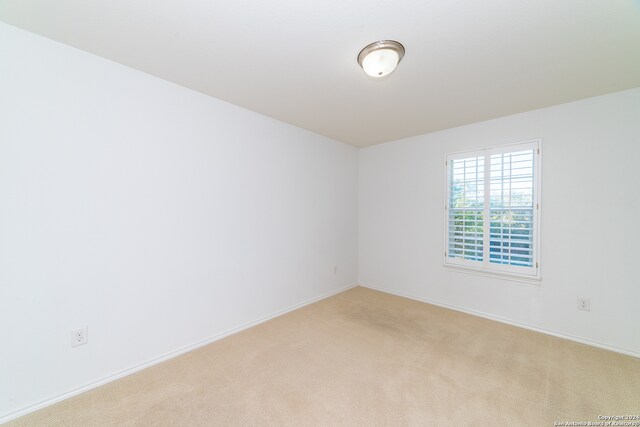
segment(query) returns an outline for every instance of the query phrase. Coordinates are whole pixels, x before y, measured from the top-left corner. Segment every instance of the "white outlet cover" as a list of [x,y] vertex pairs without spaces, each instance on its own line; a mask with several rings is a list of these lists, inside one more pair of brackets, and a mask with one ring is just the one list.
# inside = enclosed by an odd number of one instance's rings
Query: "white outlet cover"
[[590,298],[580,298],[579,296],[577,303],[579,311],[580,310],[586,311],[590,311]]
[[82,345],[87,344],[88,340],[88,332],[87,327],[85,327],[81,328],[75,329],[71,331],[71,346],[74,347]]

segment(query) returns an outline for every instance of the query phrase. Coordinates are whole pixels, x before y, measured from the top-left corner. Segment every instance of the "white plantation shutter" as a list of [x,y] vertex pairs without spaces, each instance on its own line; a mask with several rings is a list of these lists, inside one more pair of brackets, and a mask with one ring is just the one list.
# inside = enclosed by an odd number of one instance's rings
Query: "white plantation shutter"
[[491,163],[490,172],[490,252],[489,259],[491,263],[529,267],[533,266],[534,258],[533,254],[534,194],[534,177],[533,173],[534,149],[529,149],[524,151],[494,154],[490,158]]
[[537,241],[539,158],[539,141],[447,156],[446,247],[444,261],[448,264],[465,266],[484,270],[530,276],[538,276]]
[[449,173],[448,246],[449,257],[464,260],[482,261],[484,256],[484,230],[483,226],[484,208],[484,157],[470,157],[450,161]]

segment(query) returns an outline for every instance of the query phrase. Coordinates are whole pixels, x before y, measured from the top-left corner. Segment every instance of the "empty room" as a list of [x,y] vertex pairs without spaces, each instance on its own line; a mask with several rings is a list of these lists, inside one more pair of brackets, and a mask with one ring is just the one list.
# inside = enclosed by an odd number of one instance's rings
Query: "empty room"
[[0,423],[4,426],[428,426],[435,425],[530,426],[640,426],[640,247],[640,0],[337,1],[169,0],[0,0]]

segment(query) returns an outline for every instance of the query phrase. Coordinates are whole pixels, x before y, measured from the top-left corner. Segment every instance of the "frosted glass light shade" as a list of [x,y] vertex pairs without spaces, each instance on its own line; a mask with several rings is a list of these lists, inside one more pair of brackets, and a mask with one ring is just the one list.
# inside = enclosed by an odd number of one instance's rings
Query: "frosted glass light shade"
[[389,40],[384,40],[372,43],[362,49],[357,58],[359,64],[368,75],[376,78],[385,76],[393,72],[403,57],[405,52],[403,45],[395,41]]
[[399,60],[399,56],[397,52],[390,49],[380,49],[370,53],[363,59],[362,66],[363,70],[370,76],[375,77],[382,77],[389,74],[395,70]]

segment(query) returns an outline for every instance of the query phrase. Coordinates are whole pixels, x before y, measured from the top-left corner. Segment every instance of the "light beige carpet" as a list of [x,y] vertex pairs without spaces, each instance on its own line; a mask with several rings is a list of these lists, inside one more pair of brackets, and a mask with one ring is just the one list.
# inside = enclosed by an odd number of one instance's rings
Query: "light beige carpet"
[[413,425],[553,426],[554,421],[597,421],[598,415],[640,414],[640,359],[629,357],[399,297],[358,287],[298,310],[163,363],[11,422],[8,426],[222,426],[288,425],[293,426],[335,425],[388,426]]

